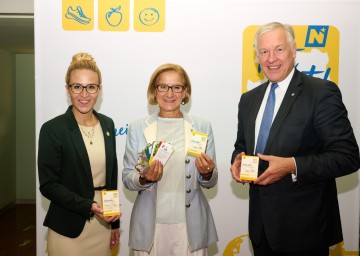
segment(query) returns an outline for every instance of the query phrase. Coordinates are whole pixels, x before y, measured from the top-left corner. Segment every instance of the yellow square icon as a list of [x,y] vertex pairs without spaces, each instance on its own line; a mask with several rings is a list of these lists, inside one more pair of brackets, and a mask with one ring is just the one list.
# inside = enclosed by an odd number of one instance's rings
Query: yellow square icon
[[165,30],[165,0],[134,0],[134,27],[135,31],[142,32],[161,32]]
[[130,16],[130,5],[129,0],[104,0],[98,1],[99,7],[98,5],[98,10],[99,30],[106,31],[128,31],[130,26],[129,24]]
[[94,25],[94,0],[62,0],[62,25],[64,30],[71,30],[88,31],[93,29]]

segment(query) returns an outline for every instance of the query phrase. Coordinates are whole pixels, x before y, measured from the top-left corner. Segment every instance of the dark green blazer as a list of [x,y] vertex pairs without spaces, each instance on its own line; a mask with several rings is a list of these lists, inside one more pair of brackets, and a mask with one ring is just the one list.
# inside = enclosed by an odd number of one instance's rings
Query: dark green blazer
[[[78,237],[84,228],[85,222],[91,218],[90,211],[94,196],[94,187],[89,159],[81,133],[75,118],[72,112],[72,106],[69,107],[65,114],[58,116],[42,125],[39,136],[38,159],[38,173],[40,185],[40,191],[44,197],[50,200],[50,205],[43,224],[62,235],[72,238]],[[105,143],[106,163],[106,189],[117,189],[117,182],[118,172],[116,150],[116,145],[113,120],[106,116],[93,111],[100,122],[102,129]],[[113,228],[119,228],[119,221],[111,224]]]

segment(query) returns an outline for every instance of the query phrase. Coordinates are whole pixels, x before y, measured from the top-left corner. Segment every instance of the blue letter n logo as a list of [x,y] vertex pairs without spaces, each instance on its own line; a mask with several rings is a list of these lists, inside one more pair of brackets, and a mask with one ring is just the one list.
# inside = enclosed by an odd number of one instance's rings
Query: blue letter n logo
[[329,26],[308,26],[308,29],[305,43],[305,47],[325,47],[326,43]]

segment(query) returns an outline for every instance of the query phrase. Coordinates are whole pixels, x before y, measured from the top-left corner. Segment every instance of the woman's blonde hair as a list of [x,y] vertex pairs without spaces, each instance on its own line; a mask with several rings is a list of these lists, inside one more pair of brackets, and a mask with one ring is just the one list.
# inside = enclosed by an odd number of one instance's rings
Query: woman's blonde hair
[[186,72],[180,65],[168,63],[160,66],[155,70],[150,79],[149,86],[148,84],[147,95],[148,101],[150,105],[156,105],[157,101],[155,93],[156,92],[157,80],[160,74],[167,71],[173,71],[177,73],[183,78],[184,82],[183,86],[184,86],[186,91],[184,100],[183,101],[184,104],[188,103],[191,95],[191,83],[187,73]]
[[97,73],[98,74],[99,84],[100,86],[102,83],[102,79],[100,70],[97,65],[94,59],[90,54],[82,52],[76,54],[72,56],[72,61],[69,66],[65,77],[66,85],[69,85],[71,72],[78,69],[84,69],[91,70]]

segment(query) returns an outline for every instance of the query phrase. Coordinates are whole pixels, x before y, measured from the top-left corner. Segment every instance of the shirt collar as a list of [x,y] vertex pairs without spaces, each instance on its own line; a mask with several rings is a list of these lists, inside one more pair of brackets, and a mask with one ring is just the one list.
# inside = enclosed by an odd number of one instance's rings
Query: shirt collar
[[277,83],[279,87],[278,88],[282,91],[286,91],[290,83],[294,73],[295,69],[296,68],[293,68],[286,78],[282,81]]

